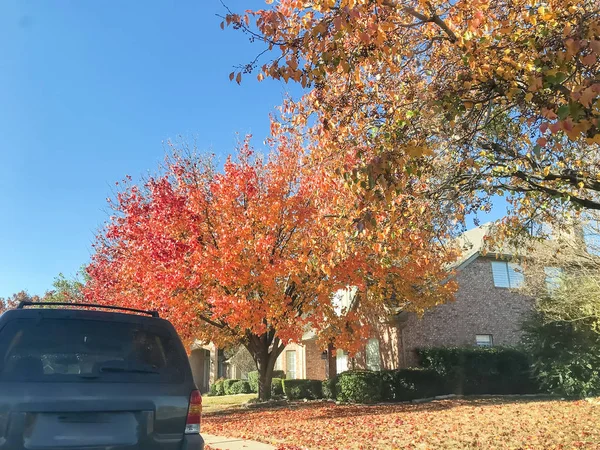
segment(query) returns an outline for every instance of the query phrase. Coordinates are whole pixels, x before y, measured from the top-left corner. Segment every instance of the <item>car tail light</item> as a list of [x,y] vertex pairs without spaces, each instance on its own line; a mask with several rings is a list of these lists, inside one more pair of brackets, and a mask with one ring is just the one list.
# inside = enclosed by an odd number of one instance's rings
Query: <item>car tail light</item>
[[185,430],[185,434],[199,434],[200,432],[201,417],[202,407],[202,396],[198,390],[193,390],[190,396],[188,412]]

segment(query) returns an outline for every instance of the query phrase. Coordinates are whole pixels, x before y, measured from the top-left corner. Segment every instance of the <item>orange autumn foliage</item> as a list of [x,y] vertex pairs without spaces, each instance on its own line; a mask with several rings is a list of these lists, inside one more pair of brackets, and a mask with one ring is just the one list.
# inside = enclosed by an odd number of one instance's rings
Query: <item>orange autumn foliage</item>
[[[447,277],[446,264],[455,256],[435,239],[435,229],[414,223],[399,223],[386,233],[348,228],[348,220],[342,216],[342,206],[351,200],[341,183],[307,169],[300,141],[289,134],[280,133],[273,139],[271,153],[264,159],[255,155],[247,139],[238,150],[237,159],[229,158],[220,173],[209,159],[175,152],[169,160],[164,174],[150,179],[142,186],[129,185],[112,204],[115,214],[99,236],[88,272],[90,279],[86,287],[86,297],[92,301],[160,311],[161,316],[171,320],[185,341],[211,341],[221,346],[241,344],[248,348],[262,374],[269,377],[277,357],[287,343],[300,340],[308,329],[316,330],[323,346],[330,342],[352,350],[369,332],[364,319],[396,306],[417,311],[450,299],[455,285],[441,282]],[[359,293],[353,309],[341,315],[333,298],[335,291],[356,285]]]
[[[227,14],[223,23],[242,30],[271,50],[264,65],[254,62],[242,68],[245,73],[257,71],[259,79],[268,77],[299,83],[309,91],[299,102],[287,102],[284,109],[294,127],[308,126],[316,149],[315,158],[329,160],[368,196],[375,185],[387,200],[403,189],[403,180],[417,173],[426,186],[419,195],[448,206],[439,210],[461,221],[468,212],[491,208],[493,197],[508,194],[515,220],[510,222],[515,231],[528,219],[556,222],[576,208],[600,209],[600,9],[594,0],[318,0],[312,1],[280,0],[261,10]],[[366,178],[372,181],[365,187],[359,185]],[[356,158],[349,164],[348,154]]]

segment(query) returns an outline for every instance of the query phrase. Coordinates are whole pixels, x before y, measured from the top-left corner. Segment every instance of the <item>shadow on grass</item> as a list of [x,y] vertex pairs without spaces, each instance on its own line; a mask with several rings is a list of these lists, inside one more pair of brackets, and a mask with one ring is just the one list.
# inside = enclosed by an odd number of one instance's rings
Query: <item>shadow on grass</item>
[[325,401],[291,402],[285,405],[247,409],[243,407],[214,412],[206,416],[217,418],[220,423],[235,422],[242,420],[247,420],[253,415],[267,414],[271,415],[287,410],[313,412],[306,420],[313,420],[332,419],[348,417],[357,417],[370,415],[407,414],[442,411],[460,407],[475,407],[482,408],[500,405],[536,403],[554,401],[561,401],[570,402],[576,400],[561,400],[557,397],[540,395],[532,397],[514,396],[477,396],[463,397],[441,400],[436,400],[424,403],[407,403],[351,404],[336,405],[332,402]]

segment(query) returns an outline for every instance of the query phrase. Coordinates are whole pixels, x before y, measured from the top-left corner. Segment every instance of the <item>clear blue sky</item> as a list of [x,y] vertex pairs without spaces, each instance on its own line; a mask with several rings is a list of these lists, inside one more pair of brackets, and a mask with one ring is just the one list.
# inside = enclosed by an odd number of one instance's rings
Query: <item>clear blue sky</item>
[[[259,146],[268,132],[269,115],[281,101],[287,86],[273,81],[258,83],[254,76],[246,78],[241,87],[227,80],[233,66],[250,60],[263,48],[249,43],[245,36],[230,29],[221,31],[216,13],[225,13],[218,0],[191,0],[127,2],[48,0],[1,0],[0,6],[0,197],[0,297],[25,289],[34,294],[41,294],[50,287],[54,277],[60,272],[72,277],[80,266],[88,261],[95,232],[107,217],[105,199],[113,193],[114,182],[129,174],[135,178],[155,169],[164,157],[164,142],[179,135],[197,139],[198,148],[224,156],[233,150],[237,134],[253,133]],[[264,0],[226,0],[227,4],[236,11],[260,7]]]
[[[163,142],[180,134],[195,139],[201,149],[225,155],[234,149],[237,133],[253,133],[259,146],[268,132],[269,114],[281,101],[286,86],[277,82],[258,83],[254,76],[246,78],[241,87],[227,79],[234,65],[249,61],[260,49],[241,34],[230,29],[222,31],[217,13],[225,13],[218,0],[119,2],[50,0],[2,0],[0,6],[0,185],[0,297],[23,289],[40,294],[50,287],[53,279],[60,271],[70,276],[88,260],[95,231],[107,217],[105,207],[115,182],[128,174],[135,178],[157,167],[164,157]],[[262,0],[227,0],[227,5],[238,11],[263,5]]]

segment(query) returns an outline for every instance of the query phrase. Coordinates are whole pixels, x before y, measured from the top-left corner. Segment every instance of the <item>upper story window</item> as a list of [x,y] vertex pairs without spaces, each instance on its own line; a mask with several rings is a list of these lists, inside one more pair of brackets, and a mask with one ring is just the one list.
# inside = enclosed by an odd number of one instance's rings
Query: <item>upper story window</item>
[[482,347],[491,347],[493,344],[493,339],[491,334],[480,334],[476,335],[476,345]]
[[517,264],[503,261],[492,261],[492,269],[494,284],[495,287],[510,288],[517,288],[522,286],[524,279],[521,267]]
[[366,349],[366,365],[368,370],[377,371],[381,371],[381,362],[380,351],[379,340],[375,338],[367,340]]
[[559,288],[560,284],[560,280],[562,273],[562,269],[557,267],[545,267],[544,270],[546,276],[545,281],[547,290],[551,293],[552,292]]

